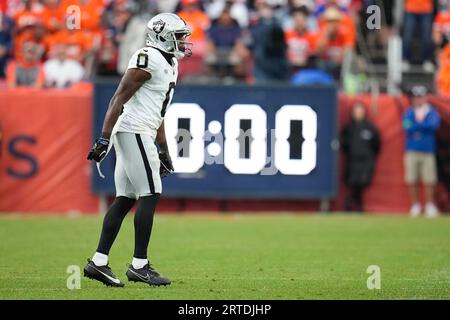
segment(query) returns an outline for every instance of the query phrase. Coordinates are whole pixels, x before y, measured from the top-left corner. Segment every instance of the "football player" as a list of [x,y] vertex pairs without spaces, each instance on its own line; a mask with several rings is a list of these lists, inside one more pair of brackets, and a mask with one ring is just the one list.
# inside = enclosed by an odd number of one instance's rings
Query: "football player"
[[[126,274],[129,281],[142,282],[152,285],[169,285],[171,281],[156,272],[147,259],[147,250],[151,233],[155,208],[162,190],[161,179],[172,172],[173,168],[166,141],[164,127],[164,116],[172,98],[178,75],[178,60],[191,55],[192,44],[185,39],[192,33],[185,22],[174,13],[161,13],[152,18],[147,24],[146,47],[139,50],[131,57],[127,70],[111,100],[104,120],[101,137],[97,139],[87,158],[96,161],[98,167],[113,145],[116,153],[115,179],[116,197],[111,207],[105,215],[98,247],[93,257],[84,269],[84,275],[110,286],[119,287],[125,286],[113,273],[108,264],[108,253],[120,229],[122,221],[138,199],[139,201],[134,218],[135,239],[134,256]],[[159,152],[155,143],[159,146]]]

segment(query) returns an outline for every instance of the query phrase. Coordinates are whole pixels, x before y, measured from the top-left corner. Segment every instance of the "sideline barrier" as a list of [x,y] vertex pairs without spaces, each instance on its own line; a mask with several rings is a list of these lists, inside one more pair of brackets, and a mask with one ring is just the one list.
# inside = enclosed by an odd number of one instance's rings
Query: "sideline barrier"
[[85,85],[66,91],[54,90],[43,91],[20,89],[0,92],[0,121],[3,133],[2,146],[0,161],[0,212],[92,212],[98,209],[98,198],[92,194],[90,186],[90,165],[86,158],[88,149],[91,144],[92,125],[91,116],[92,85]]

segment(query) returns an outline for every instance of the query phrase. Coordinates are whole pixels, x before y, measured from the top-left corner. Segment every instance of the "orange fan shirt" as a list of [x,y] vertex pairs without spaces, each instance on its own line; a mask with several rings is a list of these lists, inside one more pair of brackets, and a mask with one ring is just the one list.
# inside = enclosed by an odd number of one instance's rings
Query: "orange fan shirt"
[[[353,36],[347,32],[345,27],[340,27],[336,35],[331,39],[327,39],[327,41],[324,49],[320,56],[323,59],[329,59],[337,55],[342,53],[345,48],[353,48],[355,44]],[[323,31],[319,31],[318,38],[324,37]]]
[[72,13],[72,11],[68,10],[73,5],[77,6],[80,10],[80,14],[81,30],[85,29],[92,31],[100,31],[101,27],[101,16],[103,12],[104,8],[104,4],[102,0],[92,0],[88,1],[74,0],[63,0],[61,4],[62,8],[64,17],[66,17]]
[[52,32],[60,30],[64,25],[64,19],[65,13],[60,3],[58,6],[54,7],[44,7],[43,12],[42,14],[45,26],[47,30]]
[[188,40],[195,42],[196,41],[202,41],[206,39],[205,32],[209,26],[210,22],[209,18],[202,10],[197,10],[192,12],[182,11],[178,12],[179,17],[182,18],[191,29],[192,33]]
[[288,58],[291,62],[295,62],[302,61],[306,62],[310,56],[314,53],[316,45],[316,36],[310,32],[306,32],[302,34],[298,34],[295,30],[291,29],[286,31],[285,34],[286,41],[288,48],[287,52]]
[[432,13],[433,9],[433,0],[405,0],[405,11],[410,13],[421,14]]
[[26,10],[22,10],[16,13],[13,18],[15,22],[16,27],[20,29],[21,28],[32,25],[43,24],[43,17],[42,12],[38,12],[31,10],[32,11]]

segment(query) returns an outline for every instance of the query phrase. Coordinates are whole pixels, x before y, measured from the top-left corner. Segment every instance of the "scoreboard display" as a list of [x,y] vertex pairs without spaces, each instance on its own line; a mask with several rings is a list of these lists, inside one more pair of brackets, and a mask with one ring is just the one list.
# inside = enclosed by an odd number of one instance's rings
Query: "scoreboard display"
[[[170,153],[176,172],[163,180],[163,192],[165,196],[193,198],[270,198],[274,199],[303,198],[332,198],[337,192],[337,102],[335,87],[247,86],[180,86],[176,87],[172,103],[165,113],[165,129]],[[95,91],[94,137],[99,134],[109,100],[115,89],[115,84],[97,84]],[[113,172],[114,168],[114,157],[112,152],[102,164],[102,170],[106,176],[106,180],[93,173],[93,190],[98,193],[114,194]]]

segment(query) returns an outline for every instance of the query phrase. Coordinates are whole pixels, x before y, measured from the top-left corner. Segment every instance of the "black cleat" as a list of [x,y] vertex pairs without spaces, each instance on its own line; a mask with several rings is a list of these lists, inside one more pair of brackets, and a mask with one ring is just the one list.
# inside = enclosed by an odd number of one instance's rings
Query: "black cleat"
[[107,286],[116,287],[124,287],[124,284],[112,273],[111,269],[108,265],[104,266],[96,266],[92,260],[88,259],[88,263],[84,269],[84,276],[90,279],[99,281]]
[[126,273],[129,281],[136,282],[143,282],[148,284],[152,286],[163,286],[170,285],[171,281],[169,279],[162,277],[159,273],[155,271],[148,262],[144,267],[139,269],[135,269],[131,264]]

